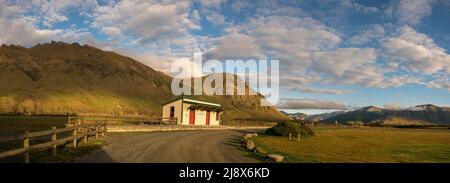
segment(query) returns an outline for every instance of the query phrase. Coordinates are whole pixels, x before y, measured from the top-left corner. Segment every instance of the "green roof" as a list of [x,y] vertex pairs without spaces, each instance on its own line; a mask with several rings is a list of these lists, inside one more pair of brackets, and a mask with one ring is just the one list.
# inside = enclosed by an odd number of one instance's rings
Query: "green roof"
[[189,105],[189,109],[196,109],[207,110],[218,111],[222,111],[224,110],[220,107],[210,105],[200,104],[194,104],[190,106]]
[[[211,103],[215,104],[219,104],[220,105],[219,103],[209,101],[201,99],[197,99],[198,97],[191,96],[179,95],[181,96],[177,96],[162,104],[163,106],[165,105],[181,99],[185,99],[197,101]],[[184,102],[188,103],[192,103],[197,104],[196,102],[184,101]],[[205,105],[207,105],[206,103]]]

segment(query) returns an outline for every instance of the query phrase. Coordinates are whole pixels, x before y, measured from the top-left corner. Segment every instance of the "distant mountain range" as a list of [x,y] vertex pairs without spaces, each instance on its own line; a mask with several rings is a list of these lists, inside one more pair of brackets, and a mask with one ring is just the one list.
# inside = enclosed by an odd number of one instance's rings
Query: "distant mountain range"
[[339,123],[346,123],[352,121],[359,121],[365,123],[375,123],[387,125],[446,125],[450,124],[450,107],[440,107],[430,104],[426,104],[409,108],[396,110],[379,108],[380,107],[372,106],[364,107],[356,110],[350,111],[328,118],[322,120],[322,122],[328,122],[333,123],[337,121]]
[[[52,42],[45,44],[39,44],[30,48],[11,45],[1,45],[0,50],[0,113],[27,114],[64,114],[69,113],[86,114],[137,115],[160,117],[163,103],[175,97],[171,91],[171,85],[172,77],[149,67],[133,59],[111,52],[98,49],[87,45],[69,44],[62,42]],[[226,111],[222,119],[250,119],[281,120],[287,118],[274,107],[259,105],[263,95],[220,95],[210,96],[200,95],[195,98],[220,103]]]
[[279,111],[282,113],[292,119],[297,120],[303,120],[316,121],[320,121],[324,119],[330,118],[340,114],[345,113],[342,111],[337,111],[326,113],[316,114],[312,115],[308,115],[304,113],[299,112],[295,113],[288,113],[284,111]]
[[341,124],[351,122],[361,122],[367,124],[399,125],[450,125],[450,107],[441,107],[430,104],[426,104],[424,105],[420,105],[404,109],[395,110],[389,109],[385,109],[374,106],[369,106],[350,111],[341,111],[312,115],[307,115],[302,113],[286,114],[293,119],[320,121],[326,123],[333,123],[337,122]]
[[287,116],[292,119],[297,120],[305,120],[308,116],[309,115],[300,112],[294,113],[290,113],[283,111],[279,111],[283,114]]
[[318,114],[310,115],[306,118],[307,120],[316,121],[321,121],[325,119],[333,117],[344,113],[344,111],[336,111],[332,112]]

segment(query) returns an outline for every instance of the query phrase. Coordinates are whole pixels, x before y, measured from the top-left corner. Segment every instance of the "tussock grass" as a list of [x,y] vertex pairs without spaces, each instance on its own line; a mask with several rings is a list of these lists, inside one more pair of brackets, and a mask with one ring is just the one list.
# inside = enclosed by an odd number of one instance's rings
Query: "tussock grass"
[[253,138],[254,141],[258,146],[271,153],[277,153],[285,156],[287,162],[367,162],[373,163],[380,162],[403,162],[414,163],[437,162],[450,162],[450,130],[422,129],[407,129],[385,128],[316,128],[314,136],[310,136],[302,139],[300,143],[295,141],[290,141],[285,137],[261,136]]

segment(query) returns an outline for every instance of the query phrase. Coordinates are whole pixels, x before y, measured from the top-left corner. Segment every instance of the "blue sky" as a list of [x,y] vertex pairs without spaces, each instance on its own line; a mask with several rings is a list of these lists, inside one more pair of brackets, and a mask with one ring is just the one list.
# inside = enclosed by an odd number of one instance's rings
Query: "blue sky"
[[286,110],[313,113],[321,112],[325,110],[338,110],[373,105],[389,108],[401,108],[428,103],[444,106],[450,106],[450,10],[450,2],[443,0],[406,0],[386,1],[352,0],[279,1],[273,0],[252,1],[240,0],[233,1],[229,0],[160,1],[156,0],[144,1],[81,0],[65,1],[34,0],[30,2],[7,0],[0,0],[0,44],[17,44],[27,47],[52,41],[78,42],[129,56],[155,69],[169,73],[170,64],[181,60],[189,62],[194,52],[202,51],[207,58],[222,59],[233,58],[276,59],[280,60],[280,81],[282,98],[279,107]]

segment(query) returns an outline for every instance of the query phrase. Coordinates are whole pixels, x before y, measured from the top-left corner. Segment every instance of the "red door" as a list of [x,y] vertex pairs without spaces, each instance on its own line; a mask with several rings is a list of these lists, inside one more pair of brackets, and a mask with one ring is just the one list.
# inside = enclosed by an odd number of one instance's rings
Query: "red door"
[[206,114],[206,125],[209,125],[210,123],[210,111],[207,111]]
[[193,109],[191,109],[190,112],[189,124],[192,125],[196,124],[195,123],[195,110]]

